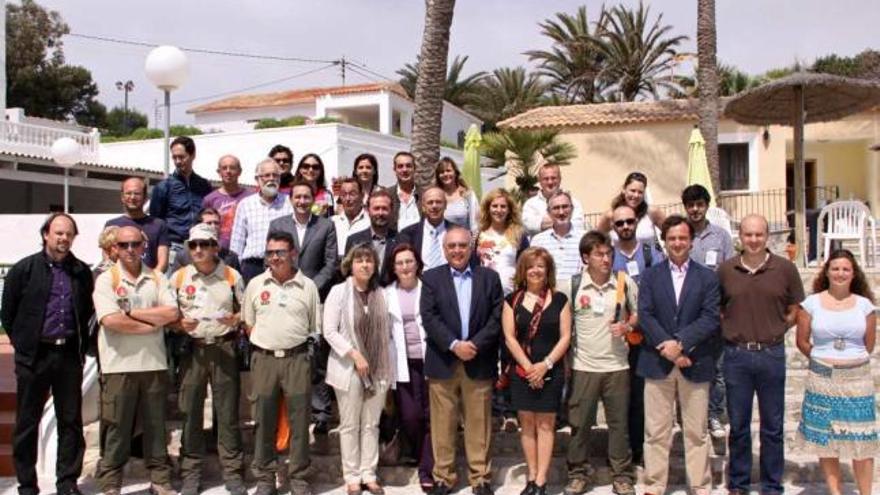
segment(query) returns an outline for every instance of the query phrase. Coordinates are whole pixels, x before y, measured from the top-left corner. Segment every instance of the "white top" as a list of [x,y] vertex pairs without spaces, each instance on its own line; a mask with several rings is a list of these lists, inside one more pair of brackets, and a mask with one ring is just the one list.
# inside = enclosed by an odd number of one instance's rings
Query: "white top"
[[[532,236],[536,235],[541,232],[541,223],[544,217],[548,212],[547,200],[541,192],[527,200],[523,206],[522,219],[527,235]],[[583,231],[585,230],[583,207],[579,201],[572,196],[572,222],[573,228]]]
[[572,227],[567,234],[561,237],[557,235],[554,229],[550,228],[534,236],[531,241],[531,247],[543,247],[551,254],[555,263],[557,284],[567,281],[574,275],[582,270],[583,266],[579,250],[579,244],[584,232]]
[[482,266],[496,271],[500,278],[505,296],[509,294],[513,291],[513,279],[515,274],[516,268],[518,246],[511,244],[505,235],[499,234],[492,230],[480,232],[477,242],[476,248],[479,259]]
[[689,266],[690,261],[688,258],[680,267],[670,260],[669,265],[677,305],[680,301],[680,298],[683,286]]
[[339,214],[333,215],[331,218],[335,228],[337,242],[338,254],[341,258],[344,254],[347,238],[350,235],[365,230],[370,227],[370,220],[364,208],[359,213],[354,219],[350,221],[344,212]]
[[813,345],[811,352],[811,358],[843,360],[867,358],[869,355],[865,347],[864,338],[866,327],[866,318],[875,310],[875,306],[866,298],[856,295],[856,303],[853,308],[837,311],[822,307],[820,294],[811,294],[800,305],[811,315],[811,338]]
[[263,259],[266,246],[266,241],[271,221],[277,218],[293,214],[293,209],[286,194],[278,193],[271,203],[266,203],[260,194],[254,194],[240,201],[237,207],[230,242],[230,250],[236,253],[242,261],[251,258]]
[[397,222],[397,228],[398,232],[402,230],[406,227],[414,224],[421,220],[418,202],[415,198],[415,194],[410,195],[409,201],[403,201],[401,195],[401,190],[399,186],[397,188],[397,197],[399,200],[399,206]]
[[447,202],[447,204],[444,215],[446,220],[466,228],[475,234],[478,227],[478,221],[479,205],[475,194],[472,190],[468,190],[456,200]]

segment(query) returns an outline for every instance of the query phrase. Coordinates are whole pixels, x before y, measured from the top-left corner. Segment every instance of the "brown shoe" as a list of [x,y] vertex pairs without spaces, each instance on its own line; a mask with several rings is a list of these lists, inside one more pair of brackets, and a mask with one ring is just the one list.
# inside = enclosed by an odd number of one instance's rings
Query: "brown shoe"
[[635,489],[632,483],[627,479],[619,479],[613,481],[612,486],[612,491],[617,495],[635,495],[636,493]]
[[385,492],[382,486],[375,482],[371,482],[373,483],[368,483],[364,484],[366,491],[373,495],[384,495]]
[[564,489],[564,495],[580,495],[586,492],[589,488],[589,484],[587,479],[579,477],[569,479],[569,480]]

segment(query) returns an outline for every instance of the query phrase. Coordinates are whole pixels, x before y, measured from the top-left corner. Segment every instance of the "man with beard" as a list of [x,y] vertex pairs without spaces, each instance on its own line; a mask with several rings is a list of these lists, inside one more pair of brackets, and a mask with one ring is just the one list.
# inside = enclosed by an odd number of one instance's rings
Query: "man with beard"
[[[528,235],[533,236],[552,227],[554,223],[553,215],[548,208],[548,203],[551,197],[561,189],[561,177],[560,166],[553,164],[546,164],[539,169],[538,174],[540,186],[540,192],[526,201],[523,206],[522,221]],[[571,202],[572,206],[570,214],[572,223],[575,229],[582,232],[585,230],[583,209],[579,201],[573,198]]]
[[124,215],[108,220],[104,226],[134,226],[143,231],[147,238],[147,245],[144,254],[144,263],[150,268],[163,272],[167,269],[169,262],[169,232],[165,221],[145,213],[143,208],[147,198],[147,187],[143,179],[139,177],[129,177],[122,182],[121,193],[122,204],[125,211]]
[[390,227],[391,219],[391,212],[393,199],[391,193],[384,189],[378,189],[371,194],[368,203],[368,209],[370,224],[369,228],[348,236],[345,248],[346,254],[358,244],[370,243],[377,254],[380,263],[376,270],[380,275],[380,280],[385,280],[389,270],[394,269],[389,260],[396,245],[397,231]]
[[[215,190],[206,196],[202,203],[203,208],[212,208],[220,214],[219,237],[219,244],[222,249],[228,249],[238,203],[255,192],[252,188],[243,188],[238,182],[242,171],[239,159],[233,155],[223,155],[218,162],[217,173],[221,179],[221,187]],[[200,219],[197,223],[204,221]]]
[[293,208],[287,200],[287,195],[279,194],[279,182],[281,175],[281,167],[271,157],[257,164],[255,177],[259,188],[259,193],[250,196],[241,201],[237,208],[230,241],[230,249],[238,255],[241,265],[241,274],[246,282],[265,270],[264,257],[265,242],[271,221],[277,218],[293,214]]
[[274,146],[273,146],[269,152],[268,157],[276,161],[281,168],[281,175],[279,184],[279,188],[284,194],[289,194],[291,185],[295,176],[291,172],[294,155],[292,151],[289,147],[279,144]]
[[13,462],[19,485],[18,492],[23,495],[36,495],[39,491],[35,467],[37,459],[39,427],[48,395],[52,394],[58,430],[56,485],[58,495],[81,495],[76,483],[81,473],[85,446],[83,438],[81,390],[84,354],[87,348],[89,321],[94,311],[91,299],[93,284],[90,268],[69,251],[78,231],[72,216],[63,213],[53,213],[40,229],[44,249],[17,262],[6,275],[0,319],[14,349],[15,373],[17,384],[15,428],[13,440]]

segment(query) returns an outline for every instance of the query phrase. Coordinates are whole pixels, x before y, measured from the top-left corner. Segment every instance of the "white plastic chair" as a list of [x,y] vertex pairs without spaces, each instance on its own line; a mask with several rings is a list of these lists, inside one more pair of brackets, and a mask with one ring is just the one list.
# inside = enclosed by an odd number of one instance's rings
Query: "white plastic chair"
[[817,224],[819,229],[818,245],[823,247],[820,255],[825,262],[830,254],[832,241],[853,241],[858,243],[862,266],[873,264],[873,257],[867,254],[875,252],[876,232],[876,227],[870,211],[866,205],[859,201],[848,200],[835,202],[823,207],[820,213]]
[[706,218],[710,223],[726,230],[732,237],[732,229],[730,217],[726,211],[719,207],[709,207],[706,213]]

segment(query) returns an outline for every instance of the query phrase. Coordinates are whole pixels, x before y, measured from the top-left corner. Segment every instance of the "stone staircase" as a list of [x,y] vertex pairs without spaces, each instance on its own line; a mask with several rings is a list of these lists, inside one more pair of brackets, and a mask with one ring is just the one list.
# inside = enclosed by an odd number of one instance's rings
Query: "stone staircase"
[[[794,332],[790,331],[786,341],[788,370],[785,399],[786,403],[785,422],[786,467],[784,479],[787,484],[800,486],[821,485],[823,478],[816,458],[797,449],[794,440],[801,412],[807,361],[794,347]],[[492,441],[492,485],[499,487],[521,487],[525,485],[527,472],[517,433],[495,432]],[[338,437],[334,430],[327,437],[312,439],[312,460],[315,484],[319,486],[337,487],[342,485],[341,467]],[[607,432],[600,407],[599,426],[595,429],[590,448],[591,463],[594,469],[593,480],[596,485],[610,485],[611,477],[605,456],[607,449]],[[549,480],[550,485],[562,486],[566,479],[565,454],[570,436],[568,428],[557,432]],[[380,466],[380,476],[388,486],[410,487],[413,493],[418,493],[418,481],[415,467],[409,466]],[[715,440],[711,464],[714,486],[720,489],[726,487],[726,439]],[[670,462],[670,485],[686,486],[680,430],[676,428]],[[92,474],[97,460],[97,423],[86,427],[88,451],[86,457],[86,474]],[[204,481],[210,485],[220,485],[221,471],[215,455],[206,458]],[[754,459],[753,478],[758,478],[759,424],[758,408],[755,402],[752,431]],[[132,460],[127,468],[127,479],[142,480],[148,477],[141,460]],[[172,423],[169,450],[175,463],[179,450],[180,426]],[[248,464],[253,447],[253,428],[245,423],[243,427]],[[875,383],[880,384],[880,358],[875,357],[872,366]],[[466,481],[466,469],[462,453],[459,460],[459,473],[460,485]],[[851,468],[843,464],[844,480],[852,481]],[[639,481],[642,477],[642,467],[636,469]],[[875,473],[875,481],[880,481],[880,477]]]

